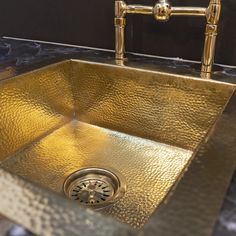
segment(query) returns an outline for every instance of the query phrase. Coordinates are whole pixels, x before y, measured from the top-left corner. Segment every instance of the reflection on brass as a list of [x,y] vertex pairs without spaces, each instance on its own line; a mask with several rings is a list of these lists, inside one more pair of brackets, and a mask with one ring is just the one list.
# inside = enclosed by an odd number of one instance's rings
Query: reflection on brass
[[[70,62],[65,62],[63,66],[60,65],[50,66],[45,70],[40,70],[8,80],[2,81],[0,85],[0,109],[1,113],[0,120],[0,130],[1,134],[0,151],[0,161],[22,148],[26,146],[34,140],[40,139],[49,132],[59,127],[68,121],[73,114],[74,105],[73,96],[71,90],[71,83],[68,77],[70,70]],[[62,94],[66,94],[66,96],[61,96]]]
[[[24,177],[60,193],[62,192],[64,179],[77,170],[86,167],[114,168],[120,172],[125,178],[127,182],[127,189],[123,197],[108,208],[104,208],[103,212],[112,216],[121,221],[129,224],[135,227],[140,227],[144,225],[157,206],[161,203],[167,193],[176,180],[191,157],[192,151],[186,150],[176,147],[124,134],[77,121],[72,121],[71,123],[59,129],[36,143],[31,144],[21,152],[13,156],[3,163],[3,167],[13,173]],[[35,168],[37,165],[38,171]]]
[[207,23],[206,28],[205,39],[205,43],[203,52],[202,61],[201,77],[207,79],[211,78],[212,66],[214,62],[215,46],[217,32],[217,28],[220,16],[221,8],[221,0],[210,0],[209,8],[195,7],[172,7],[167,0],[159,0],[154,7],[139,5],[128,5],[122,0],[115,0],[115,18],[116,40],[116,60],[124,60],[124,55],[125,49],[124,36],[125,20],[126,14],[153,14],[156,20],[161,21],[168,21],[171,16],[202,16],[206,17]]
[[0,131],[2,139],[0,145],[0,157],[2,161],[2,167],[11,172],[59,193],[64,196],[63,191],[63,183],[69,175],[83,168],[88,168],[92,167],[117,170],[123,175],[127,183],[127,189],[123,197],[102,212],[138,228],[142,227],[154,211],[163,201],[173,185],[177,181],[199,145],[207,135],[229,99],[233,91],[233,86],[222,83],[138,69],[96,63],[71,60],[46,67],[42,69],[4,81],[0,84]]

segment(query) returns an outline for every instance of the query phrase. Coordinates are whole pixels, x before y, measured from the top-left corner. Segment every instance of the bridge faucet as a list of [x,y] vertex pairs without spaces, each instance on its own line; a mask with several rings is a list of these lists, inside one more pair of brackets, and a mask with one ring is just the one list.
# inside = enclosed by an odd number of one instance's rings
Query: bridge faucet
[[149,6],[137,5],[128,5],[122,0],[115,0],[115,31],[116,43],[115,48],[116,54],[115,56],[117,60],[124,60],[125,44],[124,40],[125,32],[126,18],[126,14],[145,14],[154,15],[155,19],[159,21],[168,21],[171,16],[201,16],[206,17],[205,41],[202,59],[201,73],[201,77],[209,79],[211,77],[212,67],[214,62],[215,46],[217,34],[218,25],[221,11],[221,0],[210,0],[209,6],[207,8],[201,7],[175,7],[171,6],[167,0],[159,0],[154,7]]

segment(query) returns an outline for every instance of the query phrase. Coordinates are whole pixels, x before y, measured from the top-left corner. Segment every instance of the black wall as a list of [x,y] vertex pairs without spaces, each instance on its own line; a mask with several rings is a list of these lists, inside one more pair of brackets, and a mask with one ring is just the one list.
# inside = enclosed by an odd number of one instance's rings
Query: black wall
[[[114,49],[114,28],[113,24],[114,10],[114,0],[0,0],[0,35],[42,40],[104,48]],[[152,16],[129,15],[126,38],[126,47],[128,51],[132,51],[149,54],[171,57],[177,57],[194,60],[200,60],[203,47],[205,23],[204,19],[193,17],[173,17],[168,23],[160,23],[154,20]],[[231,65],[236,65],[236,0],[222,0],[223,7],[219,35],[217,43],[216,56],[216,62]],[[173,5],[185,5],[208,6],[208,0],[170,0]],[[134,3],[154,5],[155,0],[129,0],[128,3]]]

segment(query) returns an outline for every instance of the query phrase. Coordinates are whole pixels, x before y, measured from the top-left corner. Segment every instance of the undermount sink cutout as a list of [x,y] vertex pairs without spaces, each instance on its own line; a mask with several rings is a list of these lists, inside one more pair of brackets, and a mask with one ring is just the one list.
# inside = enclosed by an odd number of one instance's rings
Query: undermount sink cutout
[[[0,145],[0,154],[1,166],[5,169],[64,196],[64,182],[81,171],[90,168],[97,168],[100,172],[95,176],[90,174],[79,177],[78,186],[75,178],[65,187],[69,197],[81,198],[84,205],[97,205],[102,213],[112,216],[118,220],[138,228],[144,225],[157,207],[163,202],[169,192],[193,158],[193,154],[208,134],[223,110],[233,92],[234,88],[226,84],[174,75],[95,63],[72,60],[49,66],[36,71],[1,82],[0,87],[0,107],[1,111],[0,126],[0,132],[2,139]],[[101,188],[95,185],[96,180],[107,186],[111,194],[101,193],[106,195],[103,201],[99,195],[94,196],[94,192],[101,192]],[[83,196],[71,194],[74,190],[78,191],[80,185],[84,186]],[[107,171],[109,178],[102,174],[101,169]],[[110,177],[118,175],[117,182]]]

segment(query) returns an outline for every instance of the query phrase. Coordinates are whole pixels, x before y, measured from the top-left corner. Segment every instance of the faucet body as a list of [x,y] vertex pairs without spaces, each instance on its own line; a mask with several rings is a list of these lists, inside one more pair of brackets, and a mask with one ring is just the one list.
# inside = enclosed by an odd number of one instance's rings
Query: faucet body
[[125,51],[125,37],[126,14],[145,14],[154,15],[155,19],[159,21],[168,21],[171,16],[198,16],[205,17],[206,19],[205,41],[202,59],[201,76],[204,78],[210,78],[214,61],[215,47],[216,40],[221,9],[221,0],[210,0],[209,6],[207,8],[201,7],[175,7],[171,6],[167,0],[159,0],[154,7],[149,6],[137,5],[128,5],[122,0],[115,0],[115,21],[116,44],[115,48],[117,60],[123,60]]

